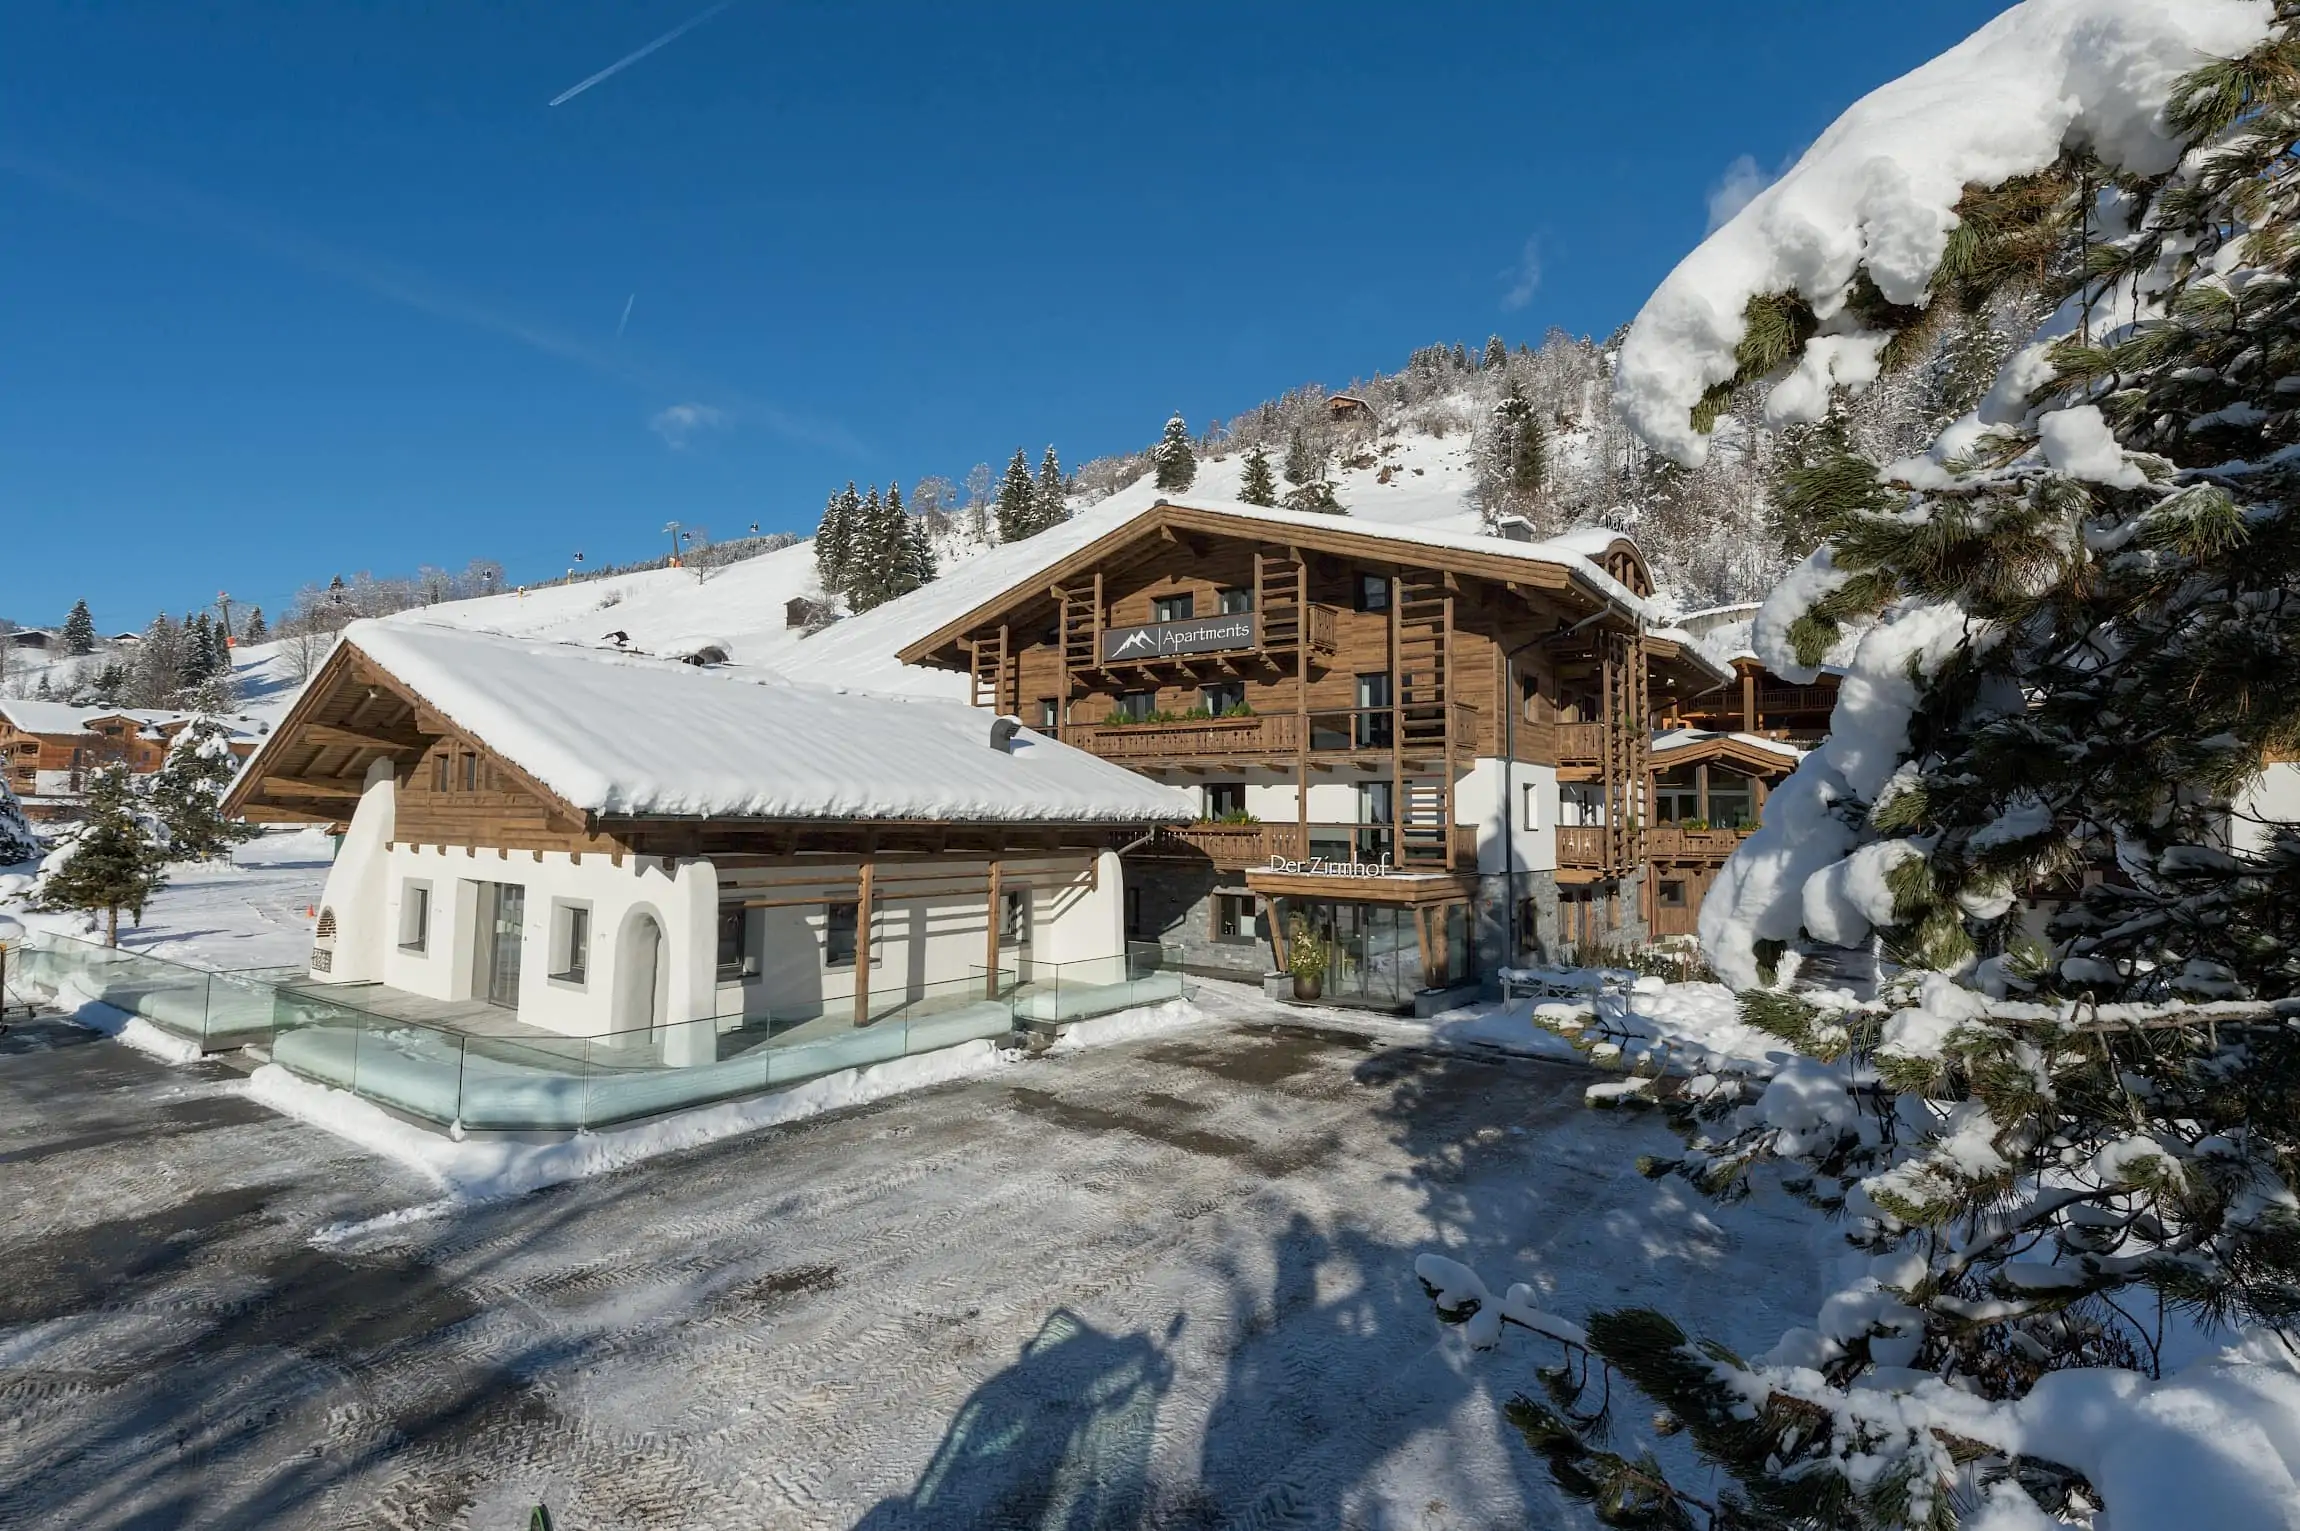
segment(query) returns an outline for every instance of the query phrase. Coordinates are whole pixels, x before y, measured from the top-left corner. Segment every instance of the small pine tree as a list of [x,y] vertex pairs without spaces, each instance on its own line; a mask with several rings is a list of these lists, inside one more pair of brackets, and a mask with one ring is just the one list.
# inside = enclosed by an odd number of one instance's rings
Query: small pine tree
[[227,855],[231,847],[255,835],[256,828],[223,815],[220,802],[240,769],[222,725],[210,717],[200,717],[180,732],[160,770],[151,779],[149,793],[150,806],[165,834],[170,854],[176,860],[211,860]]
[[1496,334],[1490,336],[1485,348],[1482,361],[1483,369],[1490,370],[1506,367],[1508,359],[1508,350],[1506,344],[1500,335]]
[[211,650],[210,677],[229,678],[232,670],[232,639],[225,629],[224,624],[219,620],[212,625],[210,632]]
[[4,778],[0,778],[0,868],[33,860],[41,854],[41,843],[17,799]]
[[1028,537],[1040,529],[1037,518],[1037,490],[1023,449],[1018,448],[1001,480],[996,498],[996,518],[1000,543],[1011,543]]
[[939,570],[930,532],[924,517],[906,518],[902,566],[905,591],[917,589],[936,580]]
[[1036,486],[1037,530],[1041,532],[1068,520],[1067,484],[1054,448],[1049,444],[1042,458]]
[[44,909],[105,913],[107,945],[117,946],[120,912],[125,909],[138,922],[151,895],[165,883],[163,862],[140,813],[134,781],[126,762],[113,762],[97,768],[89,780],[85,803],[85,821],[60,864],[43,879],[38,896]]
[[844,490],[829,497],[815,540],[818,579],[825,591],[834,596],[844,593],[848,580],[860,503],[855,486],[851,480]]
[[875,483],[866,490],[856,514],[851,541],[845,589],[851,609],[859,613],[883,602],[889,570],[887,557],[889,528],[886,519],[886,508]]
[[75,601],[62,630],[66,654],[76,657],[90,655],[94,650],[96,635],[91,613],[85,599]]
[[1187,490],[1195,480],[1197,463],[1183,416],[1178,412],[1167,421],[1159,442],[1152,452],[1156,486],[1161,491],[1178,492]]
[[249,645],[260,644],[270,640],[270,632],[261,606],[251,607],[241,636],[244,643]]
[[1243,503],[1268,507],[1277,504],[1277,490],[1273,474],[1266,452],[1258,445],[1249,452],[1244,465],[1239,497]]
[[212,673],[214,644],[210,621],[203,611],[188,619],[180,629],[182,636],[177,655],[177,678],[179,689],[188,690],[195,688]]
[[1302,485],[1323,480],[1323,458],[1311,446],[1305,433],[1298,429],[1291,436],[1283,469],[1284,478],[1288,484]]

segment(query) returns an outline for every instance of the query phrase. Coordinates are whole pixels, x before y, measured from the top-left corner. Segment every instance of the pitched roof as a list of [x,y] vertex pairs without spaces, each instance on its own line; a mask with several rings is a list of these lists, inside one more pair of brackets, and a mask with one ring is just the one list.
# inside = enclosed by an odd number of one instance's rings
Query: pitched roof
[[[1019,576],[931,632],[918,636],[900,651],[905,662],[919,663],[1024,591],[1036,592],[1072,567],[1089,568],[1115,548],[1166,525],[1180,524],[1214,533],[1261,535],[1269,540],[1345,548],[1361,556],[1443,567],[1479,565],[1503,578],[1514,565],[1544,583],[1577,586],[1598,602],[1610,602],[1628,617],[1661,626],[1662,606],[1638,595],[1605,571],[1591,556],[1630,540],[1621,532],[1586,528],[1557,539],[1535,542],[1359,520],[1345,516],[1253,505],[1237,501],[1193,497],[1184,499],[1163,498],[1058,557],[1026,565]],[[1703,655],[1699,662],[1722,678],[1730,674]]]
[[[734,667],[712,667],[583,646],[501,636],[403,618],[353,623],[343,631],[343,647],[387,673],[459,732],[493,751],[572,808],[601,816],[921,821],[958,823],[1133,824],[1186,821],[1194,812],[1186,795],[1025,729],[1008,750],[992,748],[990,715],[963,705],[868,696]],[[274,732],[266,752],[298,731],[291,722]]]
[[[192,721],[202,714],[186,711],[76,705],[62,702],[0,698],[0,716],[23,732],[62,736],[86,732],[90,723],[102,719],[121,718],[136,724],[141,732],[156,733],[162,728]],[[262,731],[262,726],[256,719],[244,717],[219,717],[214,719],[230,735],[243,738],[254,737]]]

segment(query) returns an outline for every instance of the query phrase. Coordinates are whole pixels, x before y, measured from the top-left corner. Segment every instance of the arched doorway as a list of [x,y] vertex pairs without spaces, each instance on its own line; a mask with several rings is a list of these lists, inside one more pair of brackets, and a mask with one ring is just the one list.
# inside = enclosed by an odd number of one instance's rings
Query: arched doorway
[[658,1035],[666,1019],[669,970],[668,952],[659,920],[651,912],[635,911],[625,921],[618,945],[613,1030],[631,1033],[644,1028]]

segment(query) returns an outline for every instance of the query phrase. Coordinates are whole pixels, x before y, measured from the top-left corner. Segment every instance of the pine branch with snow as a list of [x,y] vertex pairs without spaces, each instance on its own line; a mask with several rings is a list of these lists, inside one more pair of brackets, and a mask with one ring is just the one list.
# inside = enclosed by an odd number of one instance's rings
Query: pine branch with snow
[[[1644,1525],[2288,1528],[2300,1475],[2300,975],[2292,960],[2300,848],[2291,825],[2251,851],[2228,835],[2229,800],[2300,736],[2300,419],[2284,380],[2300,374],[2299,5],[2027,0],[1941,60],[1855,106],[1779,187],[1678,268],[1623,353],[1633,412],[1658,446],[1697,458],[1712,409],[1762,388],[1776,420],[1817,423],[1841,391],[1871,385],[1940,308],[2039,291],[2052,311],[2006,360],[1987,398],[1921,455],[1879,463],[1824,437],[1790,477],[1791,506],[1826,538],[1759,614],[1759,652],[1794,679],[1830,661],[1844,673],[1829,737],[1779,789],[1702,907],[1703,949],[1743,995],[1743,1018],[1799,1051],[1763,1083],[1703,1075],[1670,1106],[1684,1148],[1645,1167],[1727,1198],[1775,1184],[1841,1222],[1848,1253],[1820,1312],[1753,1359],[1700,1344],[1660,1313],[1603,1314],[1573,1332],[1464,1272],[1422,1267],[1441,1309],[1489,1345],[1510,1322],[1564,1347],[1549,1401],[1517,1421],[1563,1487]],[[1604,1437],[1613,1382],[1637,1387],[1729,1486],[1699,1499]],[[1810,953],[1855,948],[1879,960],[1874,994],[1789,987]],[[2062,880],[2090,885],[2039,944],[2013,918],[2018,898]],[[1826,252],[1799,234],[1860,226]],[[2198,66],[2207,42],[2239,56]]]

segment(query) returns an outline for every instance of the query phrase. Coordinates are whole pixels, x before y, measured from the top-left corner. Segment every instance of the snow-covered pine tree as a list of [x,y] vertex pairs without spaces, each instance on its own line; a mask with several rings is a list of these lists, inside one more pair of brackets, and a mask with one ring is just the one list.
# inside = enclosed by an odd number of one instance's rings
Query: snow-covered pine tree
[[1508,348],[1502,337],[1496,333],[1489,337],[1484,350],[1481,366],[1486,370],[1506,368],[1509,356]]
[[[1743,994],[1743,1017],[1799,1051],[1764,1087],[1711,1078],[1672,1108],[1686,1151],[1650,1167],[1730,1198],[1764,1175],[1840,1222],[1858,1270],[1772,1351],[1745,1361],[1650,1311],[1606,1312],[1573,1327],[1438,1256],[1417,1265],[1447,1315],[1473,1321],[1484,1344],[1509,1320],[1558,1340],[1572,1363],[1508,1412],[1563,1489],[1627,1526],[1901,1528],[2282,1526],[2292,1513],[2290,1456],[2246,1457],[2236,1438],[2288,1418],[2247,1389],[2289,1389],[2300,1316],[2300,1048],[2292,1023],[2300,825],[2232,834],[2228,802],[2300,736],[2300,415],[2279,382],[2300,367],[2300,4],[2268,7],[2031,7],[1969,71],[1930,70],[1919,99],[1865,103],[1807,159],[1783,199],[1811,224],[1861,232],[1835,246],[1902,260],[1890,230],[1945,231],[1916,303],[1888,304],[1877,273],[1849,264],[1803,291],[1750,295],[1737,379],[1810,404],[1855,345],[1881,364],[1940,308],[2033,281],[2062,301],[1982,404],[1917,460],[1816,462],[1804,487],[1827,542],[1765,604],[1756,637],[1769,665],[1795,673],[1833,655],[1845,669],[1829,737],[1766,802],[1763,827],[1731,861],[1701,911],[1704,949]],[[1596,1402],[1625,1379],[1729,1482],[1682,1492],[1633,1443],[1605,1437]],[[1873,992],[1791,988],[1790,949],[1862,948],[1878,963]],[[1951,209],[1877,168],[1901,157],[2000,167]],[[2022,109],[2076,150],[2007,179],[1995,153]],[[2086,882],[2083,898],[2037,943],[2014,914],[2024,895]],[[2111,58],[2152,64],[2117,71],[2070,117],[2064,75]],[[1624,369],[1632,390],[1675,374],[1715,378],[1657,347]],[[1740,259],[1783,226],[1748,214],[1717,234]],[[1687,417],[1651,407],[1644,426],[1675,451]],[[1724,263],[1687,260],[1716,313]],[[2172,80],[2217,42],[2251,49]],[[1843,302],[1858,329],[1814,319]]]
[[932,536],[926,517],[906,517],[903,535],[902,562],[902,582],[904,594],[933,582],[939,573]]
[[1068,486],[1054,447],[1050,443],[1041,460],[1036,483],[1036,524],[1034,531],[1043,531],[1061,524],[1068,519]]
[[233,643],[222,622],[218,620],[212,625],[210,633],[211,647],[211,676],[229,677],[232,669]]
[[42,853],[42,844],[16,796],[4,778],[0,778],[0,869],[37,859]]
[[1243,503],[1268,507],[1277,504],[1277,488],[1266,451],[1259,444],[1250,450],[1244,462],[1239,497]]
[[95,646],[96,635],[91,613],[85,600],[81,599],[75,601],[61,632],[66,654],[77,657],[92,654]]
[[1023,540],[1038,531],[1037,492],[1024,449],[1018,447],[1002,478],[996,495],[995,512],[999,540],[1002,544]]
[[1295,485],[1306,485],[1323,479],[1324,457],[1313,448],[1306,433],[1298,428],[1291,435],[1282,471],[1285,482]]
[[857,511],[848,564],[846,591],[852,611],[863,612],[886,600],[891,568],[892,544],[900,529],[889,525],[885,504],[875,483],[866,489]]
[[191,691],[211,675],[214,669],[214,638],[211,621],[204,611],[187,619],[180,629],[182,636],[178,654],[178,681],[180,690]]
[[180,731],[159,771],[150,780],[147,799],[165,837],[171,860],[208,860],[227,856],[232,846],[255,836],[256,827],[226,817],[221,810],[221,801],[239,771],[239,762],[229,747],[229,737],[221,723],[203,715]]
[[242,637],[244,644],[253,645],[268,642],[271,635],[262,608],[254,605],[250,610],[243,629]]
[[139,644],[126,698],[130,705],[148,708],[163,708],[169,706],[180,690],[180,630],[172,619],[161,613],[149,624]]
[[105,914],[107,945],[118,945],[119,913],[127,909],[138,922],[151,895],[165,884],[164,861],[145,822],[129,765],[115,761],[94,769],[85,789],[85,818],[74,839],[39,883],[38,899],[42,908]]
[[843,491],[833,493],[828,499],[815,539],[817,577],[825,592],[835,598],[844,592],[848,580],[856,528],[854,523],[860,502],[851,480]]
[[1163,492],[1178,492],[1187,490],[1195,480],[1197,462],[1186,424],[1178,411],[1166,424],[1159,442],[1152,452],[1156,486]]

